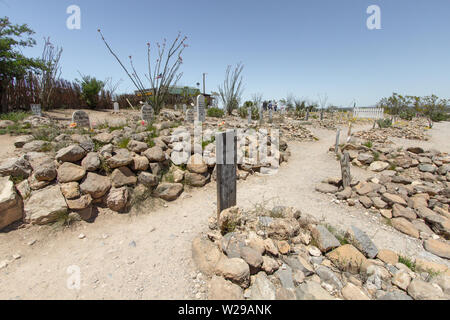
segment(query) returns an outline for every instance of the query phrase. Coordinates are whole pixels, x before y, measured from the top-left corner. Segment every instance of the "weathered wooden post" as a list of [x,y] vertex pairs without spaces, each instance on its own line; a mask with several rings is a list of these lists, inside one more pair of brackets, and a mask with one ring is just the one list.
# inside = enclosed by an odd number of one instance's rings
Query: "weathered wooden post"
[[248,118],[248,124],[251,124],[252,122],[252,108],[248,107],[250,108],[247,108]]
[[310,113],[308,109],[306,113],[305,121],[309,121],[309,115]]
[[347,142],[348,144],[351,138],[352,132],[352,122],[349,122],[349,124],[347,136]]
[[335,150],[335,154],[338,154],[339,149],[340,135],[341,129],[338,129],[337,132],[336,137]]
[[346,150],[345,152],[340,154],[340,159],[342,178],[342,184],[343,188],[350,187],[352,178],[351,179],[350,166],[350,158],[349,154]]
[[320,114],[320,121],[323,121],[324,117],[324,110],[322,107]]
[[221,212],[226,209],[236,205],[237,187],[236,181],[237,159],[237,138],[235,130],[228,130],[225,132],[216,133],[216,171],[217,193],[217,215],[218,219]]

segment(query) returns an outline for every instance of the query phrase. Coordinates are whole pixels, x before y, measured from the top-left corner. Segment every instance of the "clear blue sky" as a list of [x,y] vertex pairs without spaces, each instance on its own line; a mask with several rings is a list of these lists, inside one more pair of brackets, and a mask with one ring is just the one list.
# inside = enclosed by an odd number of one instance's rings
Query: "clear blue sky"
[[[103,79],[107,77],[125,80],[119,88],[119,92],[132,91],[134,87],[99,38],[97,29],[101,28],[109,43],[126,62],[128,55],[133,55],[136,66],[146,71],[146,43],[159,41],[164,38],[173,39],[179,30],[188,36],[189,46],[183,55],[182,78],[180,84],[193,86],[202,80],[202,72],[208,73],[206,87],[208,92],[215,91],[224,78],[226,66],[242,61],[245,66],[243,74],[245,86],[244,98],[250,98],[253,93],[260,92],[265,99],[281,99],[290,94],[315,100],[318,94],[326,93],[331,104],[347,106],[354,98],[359,105],[373,105],[381,98],[394,92],[417,95],[427,95],[433,93],[446,98],[450,97],[450,0],[384,0],[309,0],[273,1],[259,0],[194,1],[178,0],[167,1],[59,0],[0,0],[0,16],[6,15],[15,23],[27,23],[36,33],[37,46],[24,53],[37,56],[42,52],[43,36],[49,36],[55,44],[63,47],[62,67],[63,77],[70,80],[79,77],[77,71]],[[81,30],[66,29],[67,7],[74,4],[81,8]],[[367,6],[377,4],[381,9],[381,30],[367,30]]]

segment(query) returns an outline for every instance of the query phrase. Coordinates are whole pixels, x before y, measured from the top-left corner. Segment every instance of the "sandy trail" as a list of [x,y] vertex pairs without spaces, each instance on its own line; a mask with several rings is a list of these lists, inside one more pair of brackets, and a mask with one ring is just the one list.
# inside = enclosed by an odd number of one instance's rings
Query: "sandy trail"
[[[12,262],[0,272],[0,299],[192,299],[193,280],[192,275],[195,270],[191,257],[191,241],[199,232],[207,230],[208,217],[216,212],[216,195],[215,182],[201,189],[188,191],[183,197],[165,206],[153,206],[148,202],[135,215],[101,214],[93,224],[81,223],[69,229],[53,231],[51,227],[30,227],[8,233],[0,233],[0,261],[11,258],[13,254],[20,253],[21,258]],[[314,191],[314,186],[326,177],[341,175],[339,164],[327,150],[334,143],[335,133],[329,130],[312,129],[319,138],[319,142],[290,142],[289,147],[292,153],[289,163],[282,165],[276,176],[252,176],[246,181],[238,181],[238,205],[249,209],[257,203],[265,202],[269,208],[276,204],[296,207],[343,230],[353,224],[367,232],[379,248],[389,248],[406,255],[426,258],[441,263],[449,263],[426,252],[419,241],[406,236],[386,225],[376,216],[360,209],[332,203],[329,196]],[[433,139],[428,144],[440,150],[450,130],[450,123],[445,123],[432,130]],[[70,276],[67,272],[67,267],[77,265],[81,272],[81,290],[69,290],[66,284]],[[358,168],[352,168],[352,174],[359,179],[368,177],[371,173]],[[80,233],[86,234],[85,240],[77,238]],[[37,240],[33,246],[26,244],[33,240]],[[445,135],[439,139],[437,135]]]

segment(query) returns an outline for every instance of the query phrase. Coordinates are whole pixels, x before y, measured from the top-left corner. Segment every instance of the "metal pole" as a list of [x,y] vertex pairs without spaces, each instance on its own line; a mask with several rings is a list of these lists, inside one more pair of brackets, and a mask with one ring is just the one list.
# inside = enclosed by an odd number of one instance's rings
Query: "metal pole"
[[205,79],[206,73],[203,73],[203,94],[206,94],[205,85]]

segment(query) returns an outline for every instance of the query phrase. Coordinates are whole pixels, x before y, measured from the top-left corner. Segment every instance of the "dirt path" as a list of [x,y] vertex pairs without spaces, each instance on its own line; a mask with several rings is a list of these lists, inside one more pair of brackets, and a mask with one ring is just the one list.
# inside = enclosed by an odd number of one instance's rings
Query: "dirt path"
[[[191,260],[191,241],[199,232],[207,230],[208,217],[216,211],[216,184],[212,183],[202,189],[187,192],[178,200],[163,207],[154,208],[148,203],[135,215],[101,214],[94,224],[83,223],[64,231],[51,232],[51,227],[32,227],[8,233],[0,233],[0,262],[18,253],[22,256],[0,271],[0,299],[194,299],[193,291],[195,268]],[[343,230],[353,224],[367,232],[379,248],[389,248],[410,256],[421,256],[440,263],[448,263],[424,251],[419,241],[406,236],[382,223],[377,217],[362,210],[332,203],[329,196],[314,191],[315,185],[327,177],[340,175],[339,163],[326,151],[334,142],[335,136],[332,131],[312,129],[321,140],[317,142],[289,143],[292,154],[288,164],[283,164],[276,176],[254,176],[245,181],[238,181],[238,205],[248,208],[264,201],[269,208],[275,204],[294,206]],[[76,265],[81,270],[81,290],[68,289],[66,283],[70,276],[66,268]],[[358,178],[367,177],[369,173],[359,168],[352,168],[352,174]],[[450,132],[450,123],[445,123],[442,128],[438,127],[432,133]],[[77,238],[80,233],[86,235],[84,239]],[[32,240],[37,240],[34,245],[27,245]],[[433,145],[438,149],[442,145]]]
[[16,137],[15,137],[8,135],[0,135],[0,160],[2,160],[14,156],[14,152],[16,148],[15,149],[14,142]]

